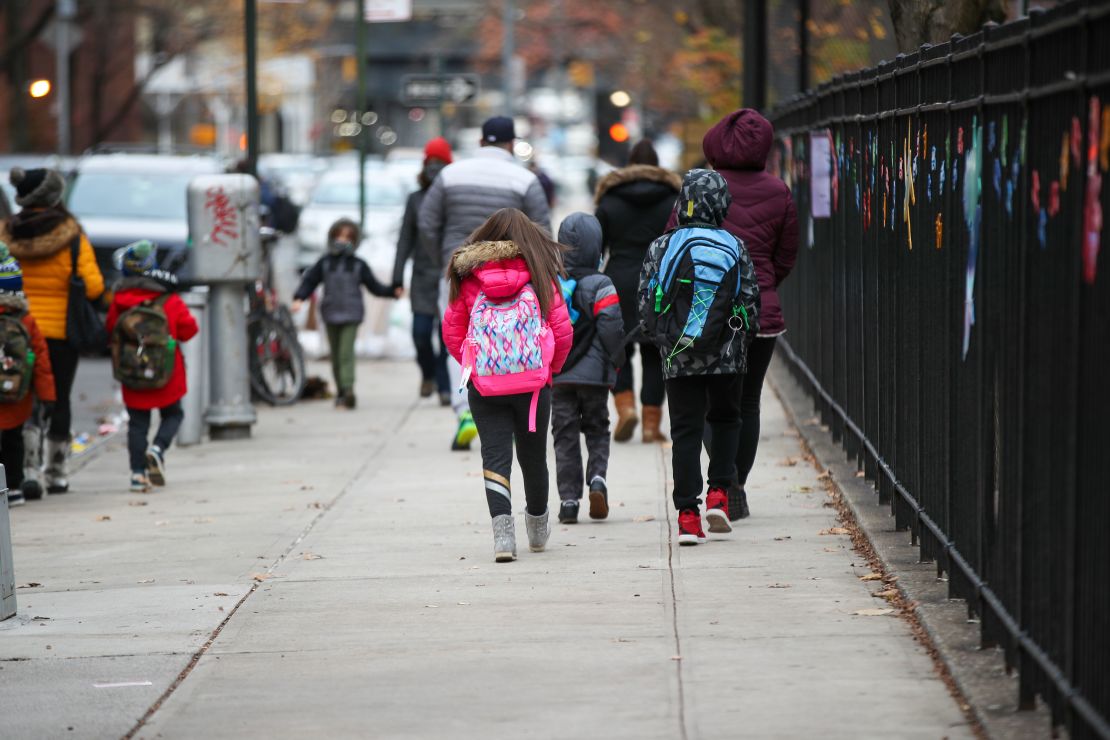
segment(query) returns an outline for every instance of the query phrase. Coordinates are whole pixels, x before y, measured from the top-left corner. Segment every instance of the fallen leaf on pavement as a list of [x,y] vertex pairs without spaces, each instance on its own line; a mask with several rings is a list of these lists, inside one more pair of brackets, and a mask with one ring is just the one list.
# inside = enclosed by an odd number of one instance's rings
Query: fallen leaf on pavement
[[816,477],[818,480],[822,480],[831,479],[832,477],[831,469],[827,469]]
[[811,493],[814,489],[810,486],[806,485],[797,486],[794,490],[800,493]]
[[883,616],[892,614],[896,611],[893,609],[871,608],[869,609],[862,609],[852,612],[853,615],[864,616]]
[[682,660],[682,656],[678,655],[676,655],[671,657],[672,662],[673,661],[680,661]]
[[[33,622],[34,621],[50,621],[51,619],[52,618],[41,616],[36,616],[32,617]],[[51,646],[47,646],[48,648]]]
[[633,522],[645,522],[654,521],[655,517],[651,515],[643,515],[634,517]]
[[229,595],[228,593],[224,592],[216,592],[212,595],[220,597],[222,596],[225,597]]
[[322,509],[324,505],[320,502],[310,502],[312,503],[308,504],[308,508],[317,509]]
[[826,529],[822,530],[817,534],[822,535],[847,535],[851,533],[848,529],[841,527],[833,527]]
[[788,457],[777,462],[779,466],[787,467],[791,467],[796,466],[799,461],[799,459],[795,457]]
[[884,598],[888,599],[898,597],[900,592],[896,589],[887,589],[882,591],[873,593],[872,596],[876,598]]
[[263,573],[250,573],[250,578],[257,582],[262,582],[271,578],[271,574]]
[[26,589],[37,588],[42,586],[42,584],[37,582],[28,582],[30,583],[21,584],[16,586],[17,589]]
[[323,559],[323,556],[310,552],[306,552],[302,554],[302,559],[307,561]]
[[790,584],[775,583],[773,584],[769,584],[767,588],[778,589],[786,589],[791,588]]
[[882,574],[874,572],[868,574],[861,577],[860,578],[861,581],[874,581],[882,579]]
[[856,478],[864,478],[867,476],[866,475],[865,471],[858,471],[854,474]]
[[775,541],[781,541],[790,540],[792,536],[779,536],[774,538]]
[[96,516],[96,521],[101,522],[107,521],[111,521],[111,516],[107,515],[101,515],[97,517]]
[[145,506],[149,505],[147,501],[139,500],[130,500],[128,503],[129,506],[133,506],[138,507]]

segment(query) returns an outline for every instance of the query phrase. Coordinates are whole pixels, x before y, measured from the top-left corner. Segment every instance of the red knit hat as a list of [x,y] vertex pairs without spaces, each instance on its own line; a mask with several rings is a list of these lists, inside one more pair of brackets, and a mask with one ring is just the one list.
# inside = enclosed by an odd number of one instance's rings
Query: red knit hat
[[452,151],[449,143],[442,137],[437,137],[428,141],[424,149],[425,161],[432,159],[436,159],[449,164],[453,161]]

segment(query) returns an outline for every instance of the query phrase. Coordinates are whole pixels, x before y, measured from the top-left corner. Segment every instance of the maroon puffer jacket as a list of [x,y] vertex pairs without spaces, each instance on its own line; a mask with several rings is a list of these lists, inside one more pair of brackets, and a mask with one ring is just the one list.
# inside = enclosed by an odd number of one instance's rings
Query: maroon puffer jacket
[[786,331],[777,289],[794,266],[798,244],[798,228],[796,210],[789,190],[783,181],[765,171],[766,159],[773,141],[773,130],[769,121],[753,109],[741,109],[725,117],[706,134],[703,140],[703,152],[707,160],[727,181],[732,201],[723,227],[743,241],[755,265],[760,289],[761,304],[759,336],[772,336]]

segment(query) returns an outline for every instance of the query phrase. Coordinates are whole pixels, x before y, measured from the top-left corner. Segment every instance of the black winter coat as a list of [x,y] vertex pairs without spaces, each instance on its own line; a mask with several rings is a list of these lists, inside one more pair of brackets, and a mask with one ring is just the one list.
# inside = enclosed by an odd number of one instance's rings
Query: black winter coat
[[640,274],[648,248],[655,239],[663,234],[683,181],[678,175],[662,168],[648,165],[633,165],[608,173],[598,184],[596,196],[596,215],[601,225],[604,253],[609,257],[605,272],[612,280],[618,292],[624,326],[630,329],[639,325],[637,298]]
[[438,253],[434,254],[429,250],[422,248],[419,232],[418,221],[419,212],[426,193],[426,188],[411,193],[408,198],[398,239],[393,278],[394,287],[403,286],[405,264],[411,257],[413,264],[409,293],[413,314],[438,316],[438,291],[443,268],[438,259]]
[[364,306],[361,290],[363,286],[377,297],[392,297],[393,289],[378,282],[371,269],[365,261],[351,253],[341,254],[327,254],[304,273],[301,284],[293,295],[296,300],[307,300],[322,282],[324,294],[320,304],[320,314],[326,324],[362,323],[364,316]]

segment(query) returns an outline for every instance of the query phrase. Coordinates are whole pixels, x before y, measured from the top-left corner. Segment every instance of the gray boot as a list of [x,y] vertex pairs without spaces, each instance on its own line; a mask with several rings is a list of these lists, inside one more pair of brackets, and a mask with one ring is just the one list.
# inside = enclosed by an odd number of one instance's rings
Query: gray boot
[[494,538],[495,562],[510,562],[516,559],[515,520],[511,515],[498,515],[492,519],[492,526]]
[[24,478],[22,489],[26,498],[32,500],[41,499],[46,489],[43,474],[43,428],[30,422],[24,425],[23,434],[25,452],[24,459]]
[[549,511],[539,516],[534,516],[525,511],[525,518],[526,526],[529,542],[529,547],[532,552],[543,552],[550,535],[549,516]]
[[59,441],[48,438],[46,442],[46,458],[45,478],[48,494],[66,493],[69,489],[68,478],[68,465],[71,453],[71,443],[69,439]]

